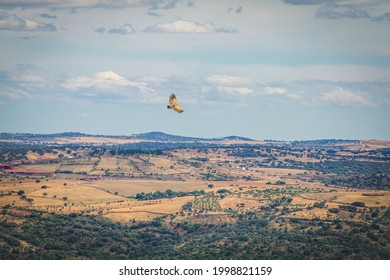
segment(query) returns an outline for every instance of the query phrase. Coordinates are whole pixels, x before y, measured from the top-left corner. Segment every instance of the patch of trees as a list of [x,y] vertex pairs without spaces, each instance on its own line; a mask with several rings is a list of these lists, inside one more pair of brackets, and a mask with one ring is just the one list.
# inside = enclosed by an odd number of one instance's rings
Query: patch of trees
[[110,150],[114,150],[119,148],[124,150],[128,149],[129,150],[162,150],[160,151],[167,150],[191,149],[210,148],[218,148],[222,146],[218,144],[213,144],[198,142],[139,142],[137,143],[125,144],[112,147]]
[[195,161],[189,161],[184,159],[179,161],[181,163],[179,164],[187,165],[191,165],[193,167],[197,168],[201,168],[202,166],[201,162]]
[[343,210],[348,211],[353,213],[357,212],[357,207],[352,205],[339,205],[339,208]]
[[284,206],[289,205],[292,201],[293,199],[291,197],[285,196],[283,196],[280,198],[273,199],[270,205],[271,208],[274,208],[280,206]]
[[[57,152],[52,149],[60,149],[66,151],[66,149],[70,149],[75,150],[85,148],[87,147],[75,144],[60,145],[56,144],[36,143],[37,142],[31,143],[28,142],[29,139],[23,139],[27,142],[16,142],[12,143],[6,142],[0,142],[0,162],[8,162],[20,160],[27,160],[27,153],[30,151],[37,153],[42,156],[46,153],[53,153]],[[50,160],[46,162],[48,163],[58,162],[58,160]]]
[[269,153],[249,147],[245,148],[237,148],[229,150],[227,154],[230,156],[241,157],[264,157],[266,158],[270,156],[271,155],[270,153],[271,151],[269,149]]
[[99,157],[103,155],[107,150],[107,147],[103,146],[99,146],[101,147],[91,147],[89,153],[88,153],[90,157]]
[[306,167],[316,171],[326,172],[338,174],[379,174],[383,173],[386,174],[390,173],[390,165],[386,162],[380,162],[358,161],[323,161],[325,162],[306,163]]
[[114,149],[110,149],[109,151],[111,155],[136,155],[140,154],[153,155],[162,155],[163,153],[163,151],[159,149],[153,150],[148,150],[136,149],[117,147],[119,148]]
[[[307,226],[305,221],[297,219],[296,224],[292,218],[291,221],[297,229],[286,230],[269,227],[271,219],[259,216],[250,211],[241,215],[235,223],[220,223],[210,222],[200,223],[185,221],[173,222],[167,228],[162,217],[149,222],[140,222],[130,225],[111,221],[103,218],[91,216],[49,214],[47,216],[37,213],[21,224],[0,221],[0,242],[2,246],[0,253],[0,259],[145,259],[211,259],[298,259],[390,259],[390,253],[388,248],[389,236],[377,226],[366,227],[362,224],[351,223],[345,230],[340,226],[334,230],[331,224],[320,221],[310,221],[310,229],[304,232],[298,228]],[[22,242],[27,245],[19,246]]]
[[328,212],[336,214],[340,212],[341,211],[337,208],[330,208],[329,207]]
[[356,201],[356,202],[351,203],[351,205],[359,207],[365,207],[365,203],[363,202]]
[[24,190],[19,190],[17,193],[17,195],[21,196],[26,193],[25,192]]
[[[164,229],[159,222],[144,223],[140,224],[139,229],[104,219],[99,219],[90,216],[68,215],[50,215],[46,218],[38,214],[28,220],[21,225],[14,224],[0,221],[0,242],[2,246],[0,253],[0,259],[142,259],[143,257],[152,258],[152,254],[147,253],[145,254],[144,250],[151,252],[156,256],[162,257],[166,254],[163,250],[172,250],[171,246],[174,244],[177,234]],[[28,242],[28,246],[18,247],[21,241]]]
[[30,149],[30,145],[19,145],[12,143],[4,142],[0,142],[0,162],[7,162],[19,160],[23,160],[27,159],[27,154]]
[[360,174],[341,174],[337,175],[333,174],[327,174],[323,176],[319,176],[317,179],[322,181],[323,183],[333,185],[343,186],[360,189],[367,189],[386,190],[390,189],[390,173],[380,173],[366,174],[362,173]]
[[67,174],[73,174],[73,171],[69,170],[56,170],[55,172],[56,174],[60,173]]
[[207,162],[210,160],[208,158],[202,157],[194,157],[196,158],[191,158],[191,160],[201,161],[202,162]]
[[225,174],[218,174],[209,172],[207,173],[200,173],[201,179],[205,180],[220,181],[225,181],[231,179],[231,176],[229,176]]
[[197,190],[189,192],[177,192],[169,189],[163,192],[159,191],[148,193],[141,192],[136,194],[135,198],[139,200],[152,200],[166,198],[182,197],[187,196],[197,196],[204,195],[206,191],[202,190]]
[[382,193],[377,193],[379,194],[375,193],[370,194],[372,193],[364,193],[361,195],[366,196],[384,196],[384,194]]
[[216,193],[223,194],[227,194],[232,193],[227,189],[220,189],[216,191],[218,192]]
[[322,202],[315,202],[313,205],[314,208],[325,208],[325,201],[320,201]]

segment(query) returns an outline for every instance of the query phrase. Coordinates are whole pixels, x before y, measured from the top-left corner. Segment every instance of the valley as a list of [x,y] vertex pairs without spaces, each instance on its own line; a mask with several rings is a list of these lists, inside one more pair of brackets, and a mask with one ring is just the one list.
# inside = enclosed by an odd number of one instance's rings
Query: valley
[[[390,256],[389,240],[390,196],[390,142],[380,141],[330,140],[285,142],[269,141],[255,141],[247,138],[231,137],[223,139],[209,139],[189,138],[158,133],[129,137],[109,137],[69,134],[53,136],[31,135],[2,135],[0,143],[1,153],[0,180],[0,244],[5,249],[2,258],[113,258],[255,258],[332,259],[336,258],[367,259],[384,259]],[[87,239],[92,244],[98,241],[91,230],[104,231],[103,224],[122,229],[107,236],[112,242],[90,247],[85,253],[80,252],[80,240]],[[159,254],[141,253],[144,234],[148,235]],[[37,227],[43,222],[42,234],[48,235],[42,241],[33,241],[28,229]],[[44,226],[55,221],[63,226],[52,226],[65,234],[59,237]],[[128,242],[131,235],[140,250],[139,255],[132,255]],[[62,247],[49,249],[48,243],[60,238]],[[193,241],[205,250],[191,252]],[[69,244],[66,228],[76,240]],[[215,248],[211,253],[204,246]],[[165,246],[172,248],[163,254]],[[169,240],[160,243],[165,235]],[[225,253],[224,247],[232,249]],[[114,238],[119,232],[122,237]],[[302,240],[311,237],[312,241]]]

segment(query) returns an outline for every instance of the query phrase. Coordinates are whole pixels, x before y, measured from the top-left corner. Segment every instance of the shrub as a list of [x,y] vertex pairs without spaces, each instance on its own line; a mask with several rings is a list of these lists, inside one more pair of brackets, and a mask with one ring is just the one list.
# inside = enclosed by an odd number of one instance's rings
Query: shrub
[[332,208],[328,209],[328,212],[337,214],[337,212],[338,214],[340,210],[337,208]]
[[221,194],[230,193],[232,193],[227,189],[219,189],[221,190],[217,190],[217,193]]
[[365,207],[365,203],[364,202],[360,202],[356,201],[358,202],[353,202],[351,205],[359,207]]

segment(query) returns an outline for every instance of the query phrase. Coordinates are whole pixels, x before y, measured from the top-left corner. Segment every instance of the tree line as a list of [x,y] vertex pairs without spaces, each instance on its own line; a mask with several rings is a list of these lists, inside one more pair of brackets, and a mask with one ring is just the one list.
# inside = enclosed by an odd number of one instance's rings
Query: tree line
[[182,197],[187,196],[197,196],[204,195],[206,191],[202,190],[198,190],[187,192],[181,192],[183,191],[177,192],[169,189],[163,192],[159,191],[147,193],[142,192],[135,195],[135,198],[139,200],[152,200],[166,198]]

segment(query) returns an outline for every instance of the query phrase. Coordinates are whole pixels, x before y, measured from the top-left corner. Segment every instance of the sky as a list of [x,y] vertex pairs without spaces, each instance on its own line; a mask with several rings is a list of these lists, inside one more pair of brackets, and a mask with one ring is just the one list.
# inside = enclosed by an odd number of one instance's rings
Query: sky
[[[217,137],[237,135],[259,140],[372,139],[390,140],[390,0],[382,0],[126,0],[0,0],[0,132],[53,133],[73,131],[92,134],[125,135],[154,131],[192,137]],[[181,115],[167,108],[170,93],[175,93],[184,111]]]

